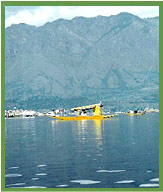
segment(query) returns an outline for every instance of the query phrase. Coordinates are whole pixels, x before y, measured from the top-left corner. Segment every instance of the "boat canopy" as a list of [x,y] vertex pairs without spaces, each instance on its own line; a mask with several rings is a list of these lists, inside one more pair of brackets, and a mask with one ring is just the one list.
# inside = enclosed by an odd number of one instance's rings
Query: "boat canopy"
[[103,107],[103,105],[100,101],[100,103],[91,105],[83,106],[70,109],[73,111],[86,110],[94,109],[96,107]]

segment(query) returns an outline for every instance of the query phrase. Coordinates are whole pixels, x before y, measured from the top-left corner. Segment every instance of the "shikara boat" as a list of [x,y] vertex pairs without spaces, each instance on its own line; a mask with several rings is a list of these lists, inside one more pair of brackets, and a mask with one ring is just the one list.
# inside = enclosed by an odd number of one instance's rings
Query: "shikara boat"
[[138,116],[143,115],[146,113],[144,112],[139,112],[133,113],[127,112],[129,113],[125,113],[126,115],[131,116],[135,116],[140,115]]
[[[58,119],[63,120],[91,120],[100,119],[100,120],[109,118],[114,116],[116,115],[102,115],[102,110],[103,104],[100,102],[99,104],[95,104],[91,105],[78,107],[70,109],[73,111],[77,111],[77,116],[54,116],[52,117]],[[87,110],[90,110],[93,109],[93,114],[92,116],[88,116],[86,113]]]

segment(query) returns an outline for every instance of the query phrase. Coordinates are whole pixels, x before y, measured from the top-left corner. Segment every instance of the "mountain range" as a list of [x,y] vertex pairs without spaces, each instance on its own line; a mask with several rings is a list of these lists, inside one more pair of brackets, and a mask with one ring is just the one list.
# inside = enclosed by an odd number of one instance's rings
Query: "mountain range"
[[99,16],[90,18],[80,17],[76,17],[70,20],[62,19],[55,20],[40,27],[32,26],[25,24],[15,24],[5,29],[5,100],[6,110],[15,107],[26,109],[49,109],[61,107],[65,108],[69,108],[82,105],[97,103],[102,100],[107,110],[115,111],[120,110],[126,110],[133,108],[153,107],[158,108],[159,102],[159,17],[142,19],[135,15],[124,12],[117,15],[107,17],[103,16]]

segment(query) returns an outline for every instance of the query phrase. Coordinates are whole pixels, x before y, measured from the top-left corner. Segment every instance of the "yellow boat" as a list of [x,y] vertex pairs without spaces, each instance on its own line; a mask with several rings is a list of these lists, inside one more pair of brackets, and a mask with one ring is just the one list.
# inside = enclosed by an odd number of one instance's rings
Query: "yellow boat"
[[[79,115],[70,117],[66,116],[54,116],[51,118],[54,118],[62,120],[91,120],[100,119],[100,120],[108,118],[115,116],[116,115],[102,115],[102,110],[100,109],[104,106],[103,105],[101,102],[98,104],[96,104],[85,106],[73,108],[70,110],[75,111],[77,111],[78,114]],[[91,110],[89,109],[93,109],[93,116],[87,116],[86,114],[86,110]]]

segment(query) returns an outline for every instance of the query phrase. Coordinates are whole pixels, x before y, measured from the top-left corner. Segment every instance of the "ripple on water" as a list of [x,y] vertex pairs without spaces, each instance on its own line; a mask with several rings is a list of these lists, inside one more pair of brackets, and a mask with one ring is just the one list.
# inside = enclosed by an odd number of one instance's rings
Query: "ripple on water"
[[28,187],[23,187],[26,188],[48,188],[44,186],[26,186]]
[[94,184],[101,183],[101,181],[85,180],[71,180],[73,181],[69,181],[73,183],[78,183],[82,185],[90,184]]
[[44,176],[48,174],[46,173],[39,173],[35,175],[39,176]]
[[153,178],[155,179],[151,179],[150,181],[155,182],[159,182],[159,178]]
[[159,187],[159,184],[142,184],[138,186],[141,187],[145,187],[149,188],[154,187]]
[[6,174],[5,177],[21,177],[23,175],[21,174]]
[[7,169],[18,169],[20,167],[10,167]]
[[5,186],[7,187],[12,186],[21,186],[26,184],[24,183],[17,183],[13,184],[9,184]]
[[32,180],[38,180],[40,178],[32,178]]
[[56,187],[67,187],[69,185],[65,185],[61,184],[63,185],[56,185]]
[[37,167],[46,167],[48,165],[37,165]]
[[103,173],[107,172],[110,173],[117,173],[127,171],[125,170],[99,170],[96,172]]
[[123,184],[127,184],[135,182],[134,180],[124,180],[115,182],[113,183]]

